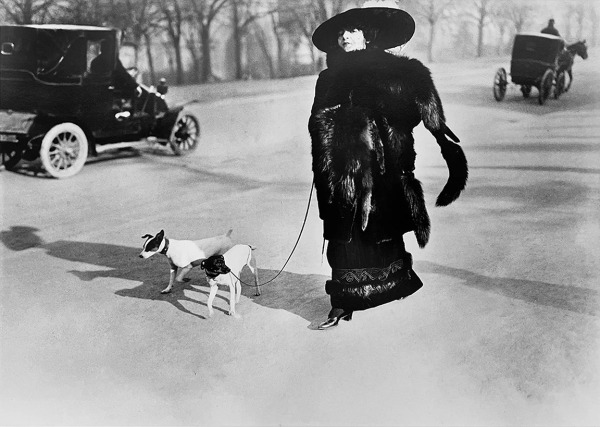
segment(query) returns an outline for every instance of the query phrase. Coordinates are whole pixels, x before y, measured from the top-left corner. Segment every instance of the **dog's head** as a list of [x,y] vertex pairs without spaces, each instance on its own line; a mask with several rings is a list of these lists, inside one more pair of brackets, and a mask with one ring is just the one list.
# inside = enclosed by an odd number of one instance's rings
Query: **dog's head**
[[139,255],[140,258],[146,259],[158,252],[164,247],[164,230],[162,230],[155,236],[147,234],[141,237],[146,240],[143,245],[141,253]]
[[216,275],[229,273],[231,271],[229,267],[226,266],[225,261],[223,255],[214,255],[206,259],[201,262],[201,268],[205,270],[209,274]]

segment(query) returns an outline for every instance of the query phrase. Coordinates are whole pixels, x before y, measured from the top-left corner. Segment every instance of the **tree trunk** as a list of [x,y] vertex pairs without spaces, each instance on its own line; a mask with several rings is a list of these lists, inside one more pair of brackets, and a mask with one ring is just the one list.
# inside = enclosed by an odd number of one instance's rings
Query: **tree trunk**
[[428,60],[430,63],[433,62],[433,48],[435,32],[435,22],[432,18],[429,21],[430,26],[429,31],[429,38],[428,42],[427,51]]
[[211,57],[210,40],[210,27],[207,25],[203,25],[200,32],[202,57],[201,58],[202,63],[201,68],[201,82],[204,83],[208,82],[212,75]]
[[234,54],[235,68],[235,79],[240,81],[243,77],[242,58],[241,34],[240,29],[237,2],[232,0],[232,7],[233,33]]
[[200,61],[201,63],[198,53],[197,46],[193,34],[188,38],[186,38],[186,46],[190,54],[192,62],[192,75],[190,79],[190,83],[199,83],[200,81],[201,68]]
[[151,84],[156,85],[157,82],[155,70],[152,53],[152,46],[151,37],[149,33],[145,33],[143,36],[145,41],[147,58],[150,75],[150,80]]
[[478,24],[478,32],[477,53],[477,57],[482,57],[483,55],[483,38],[484,22],[485,18],[482,17],[479,21]]

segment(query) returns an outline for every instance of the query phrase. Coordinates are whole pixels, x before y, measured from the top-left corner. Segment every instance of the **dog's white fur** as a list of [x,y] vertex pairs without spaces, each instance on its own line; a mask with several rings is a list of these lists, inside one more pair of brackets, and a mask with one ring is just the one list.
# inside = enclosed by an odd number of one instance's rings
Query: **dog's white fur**
[[[161,291],[163,294],[171,292],[174,282],[182,282],[191,269],[199,265],[201,261],[214,255],[219,255],[223,254],[233,246],[233,242],[230,236],[233,230],[230,229],[226,234],[221,235],[194,241],[188,240],[182,240],[168,239],[169,245],[166,255],[170,264],[170,274],[169,283],[166,288]],[[166,242],[166,236],[162,241],[156,250],[148,251],[146,245],[155,236],[149,236],[143,246],[142,251],[139,256],[146,259],[157,253],[159,253],[164,249]]]
[[230,297],[230,308],[228,314],[237,318],[242,317],[236,312],[235,305],[239,302],[241,294],[241,284],[239,279],[243,267],[247,265],[254,275],[255,281],[255,285],[258,286],[258,274],[255,261],[253,266],[251,265],[253,260],[252,251],[257,249],[249,245],[245,245],[237,244],[223,254],[225,264],[231,271],[230,273],[222,274],[212,278],[207,275],[207,280],[210,287],[210,291],[207,303],[210,318],[214,315],[213,304],[219,285],[225,285],[229,287]]

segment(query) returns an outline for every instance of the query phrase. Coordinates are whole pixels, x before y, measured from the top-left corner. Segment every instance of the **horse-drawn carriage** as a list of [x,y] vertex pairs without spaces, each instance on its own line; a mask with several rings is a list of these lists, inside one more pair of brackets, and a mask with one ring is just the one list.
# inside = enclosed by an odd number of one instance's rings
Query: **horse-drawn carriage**
[[[574,55],[579,54],[582,58],[587,59],[587,49],[584,41],[567,46],[562,38],[552,35],[537,33],[516,34],[513,46],[510,71],[511,79],[514,84],[519,85],[524,98],[528,98],[534,86],[538,91],[538,101],[541,106],[552,93],[556,99],[569,88],[572,82],[572,74],[571,70]],[[505,68],[499,68],[494,76],[493,90],[494,98],[498,101],[502,101],[505,96],[508,84],[508,78]],[[567,86],[566,79],[569,74],[569,81]]]
[[89,154],[94,155],[106,148],[116,147],[149,138],[163,145],[169,145],[176,155],[184,155],[196,149],[200,135],[200,127],[196,117],[183,109],[183,105],[168,108],[165,99],[167,87],[163,80],[156,88],[138,83],[118,59],[119,42],[117,29],[71,25],[1,25],[0,30],[0,165],[12,170],[22,158],[29,161],[39,160],[48,174],[56,178],[66,178],[78,173],[84,165]]

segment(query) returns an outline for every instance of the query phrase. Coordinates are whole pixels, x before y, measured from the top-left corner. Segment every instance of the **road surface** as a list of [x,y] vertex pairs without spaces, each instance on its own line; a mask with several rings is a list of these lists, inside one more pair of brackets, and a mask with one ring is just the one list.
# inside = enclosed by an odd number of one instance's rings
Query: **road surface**
[[[228,293],[220,289],[214,318],[207,319],[208,289],[201,270],[191,272],[192,282],[177,285],[173,294],[161,295],[169,274],[165,257],[137,258],[145,234],[165,230],[167,238],[204,238],[233,228],[235,241],[254,244],[262,282],[275,276],[289,256],[302,226],[311,188],[310,149],[306,126],[315,76],[280,82],[252,82],[171,89],[172,100],[199,98],[202,102],[190,108],[199,116],[203,130],[201,147],[190,157],[178,158],[161,146],[107,154],[89,162],[78,176],[65,180],[52,180],[25,169],[16,173],[0,171],[0,293],[0,424],[19,425],[413,425],[600,425],[599,315],[600,97],[598,52],[592,51],[587,62],[577,57],[573,90],[541,107],[535,99],[524,100],[517,87],[511,86],[502,104],[492,100],[492,79],[497,66],[508,66],[507,60],[432,65],[451,128],[461,139],[470,164],[470,181],[462,197],[448,208],[434,208],[434,201],[448,175],[435,141],[422,126],[416,129],[417,176],[423,183],[432,223],[432,237],[426,249],[419,249],[411,234],[405,240],[425,287],[409,298],[354,315],[354,320],[329,331],[314,330],[330,309],[323,285],[330,272],[322,253],[321,227],[314,196],[298,247],[282,274],[255,296],[252,287],[244,287],[237,320],[226,315]],[[248,270],[241,279],[252,280]]]

